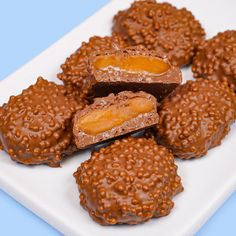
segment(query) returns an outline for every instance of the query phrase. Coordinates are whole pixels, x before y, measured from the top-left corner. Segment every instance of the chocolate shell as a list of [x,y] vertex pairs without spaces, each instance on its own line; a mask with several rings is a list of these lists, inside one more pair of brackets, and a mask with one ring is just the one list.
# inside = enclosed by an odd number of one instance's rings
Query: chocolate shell
[[[82,110],[76,113],[73,122],[73,131],[76,145],[79,150],[114,138],[120,136],[156,125],[158,123],[159,119],[156,109],[157,105],[156,99],[151,95],[144,92],[139,92],[135,93],[127,91],[124,91],[115,96],[114,94],[110,94],[108,97],[96,98],[94,103],[86,107]],[[137,101],[137,104],[132,104]]]
[[120,35],[126,42],[129,46],[142,45],[150,50],[154,50],[161,55],[166,55],[172,64],[178,66],[183,66],[189,64],[191,61],[199,44],[204,40],[205,34],[204,30],[198,20],[196,20],[192,13],[185,8],[178,9],[169,3],[158,3],[153,0],[146,0],[142,1],[136,1],[131,4],[130,8],[119,12],[113,19],[113,35]]
[[228,80],[229,85],[236,91],[236,34],[236,30],[230,30],[218,34],[214,37],[208,40],[200,46],[199,50],[194,58],[192,68],[193,74],[195,78],[202,78],[218,80]]
[[159,142],[166,147],[171,149],[174,155],[183,159],[198,158],[203,156],[207,153],[208,149],[215,147],[221,144],[222,139],[226,136],[230,129],[230,125],[236,120],[236,96],[231,88],[230,89],[226,81],[222,82],[213,80],[202,79],[198,79],[195,81],[189,81],[185,84],[181,85],[166,98],[163,101],[159,109],[160,122],[157,126],[157,134]]
[[78,103],[73,96],[69,95],[67,97],[67,92],[64,86],[47,81],[42,78],[38,78],[37,83],[22,91],[20,95],[10,97],[9,101],[0,109],[0,142],[2,147],[10,156],[13,160],[26,165],[39,164],[47,164],[52,167],[59,166],[63,157],[68,155],[77,150],[73,140],[72,129],[72,117],[77,110],[82,109],[84,105]]
[[144,91],[153,95],[160,101],[178,86],[182,80],[182,75],[180,69],[171,65],[166,57],[160,57],[155,51],[149,51],[140,45],[139,47],[134,47],[117,50],[112,50],[94,55],[89,60],[89,71],[93,81],[92,92],[96,97],[106,96],[110,93],[118,93],[126,90],[135,92],[140,91]]
[[157,144],[153,139],[137,138],[130,137],[115,141],[115,142],[109,146],[92,153],[91,158],[83,163],[74,174],[80,193],[80,203],[89,214],[93,220],[102,225],[129,224],[136,224],[148,221],[150,219],[168,215],[174,205],[172,197],[183,190],[180,178],[177,173],[177,167],[174,162],[173,154],[166,148]]

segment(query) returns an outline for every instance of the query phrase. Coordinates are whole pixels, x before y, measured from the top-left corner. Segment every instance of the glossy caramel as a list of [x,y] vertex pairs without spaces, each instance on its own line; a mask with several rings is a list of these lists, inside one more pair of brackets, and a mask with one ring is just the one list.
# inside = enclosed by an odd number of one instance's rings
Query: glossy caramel
[[163,60],[159,58],[154,57],[142,56],[121,56],[111,55],[107,55],[105,56],[101,56],[96,59],[94,63],[95,68],[98,69],[107,70],[108,68],[112,68],[116,70],[124,70],[128,72],[138,72],[154,74],[162,74],[166,72],[170,69],[170,65]]
[[154,106],[153,102],[146,98],[136,97],[129,100],[119,105],[112,105],[105,109],[99,109],[93,110],[88,113],[80,118],[78,122],[78,126],[84,133],[92,135],[96,135],[109,130],[115,127],[119,126],[124,123],[124,122],[136,117],[141,114],[147,113],[153,110]]

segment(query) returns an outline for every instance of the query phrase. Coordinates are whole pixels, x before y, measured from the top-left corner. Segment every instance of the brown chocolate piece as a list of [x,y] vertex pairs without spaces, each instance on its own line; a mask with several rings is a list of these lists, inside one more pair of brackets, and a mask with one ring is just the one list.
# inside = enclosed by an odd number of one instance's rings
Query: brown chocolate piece
[[89,61],[89,71],[92,77],[93,83],[92,90],[96,97],[107,96],[110,92],[117,93],[126,90],[135,92],[140,91],[144,91],[153,95],[160,101],[181,83],[182,79],[182,75],[180,69],[171,65],[166,57],[163,58],[159,57],[157,53],[153,51],[149,51],[143,47],[133,47],[125,49],[115,50],[97,54],[91,57]]
[[58,78],[64,82],[65,84],[74,86],[75,88],[82,96],[85,100],[88,93],[90,89],[91,83],[90,77],[87,69],[87,65],[88,57],[92,54],[101,52],[115,48],[125,47],[125,44],[121,38],[117,36],[113,37],[107,37],[92,36],[88,42],[83,42],[81,46],[71,55],[66,59],[65,63],[61,65],[62,73],[58,74]]
[[102,225],[129,224],[136,224],[144,222],[150,219],[168,215],[175,204],[172,201],[172,197],[183,190],[180,178],[177,173],[177,166],[175,165],[173,156],[171,152],[163,146],[157,145],[153,139],[137,138],[128,137],[117,141],[105,148],[102,148],[98,151],[92,153],[91,158],[83,163],[74,174],[80,193],[80,203],[88,212],[94,221]]
[[204,39],[205,33],[198,20],[195,19],[191,12],[184,8],[178,9],[170,4],[168,3],[158,3],[153,0],[147,0],[143,1],[135,1],[128,10],[119,11],[117,15],[114,16],[113,35],[119,35],[130,45],[142,45],[150,50],[154,50],[160,54],[158,55],[167,55],[170,61],[173,65],[180,66],[186,65],[190,63],[197,47]]
[[84,109],[76,113],[74,119],[73,130],[76,146],[80,149],[126,134],[152,126],[158,123],[159,118],[156,109],[156,99],[151,95],[143,92],[133,93],[125,90],[117,95],[111,94],[107,97],[100,98],[96,98],[93,104],[88,106]]
[[236,91],[236,59],[235,61],[236,55],[236,30],[230,30],[218,34],[214,37],[208,40],[203,44],[199,48],[199,50],[194,58],[193,63],[192,69],[194,77],[197,78],[201,77],[208,79],[217,79],[221,80],[227,79],[230,86]]
[[78,110],[83,108],[83,103],[79,104],[72,95],[67,96],[67,92],[64,86],[47,81],[42,78],[38,78],[37,83],[22,91],[21,95],[15,96],[11,96],[7,104],[4,104],[0,112],[0,143],[2,143],[3,149],[7,152],[13,160],[26,165],[37,164],[47,164],[53,167],[59,166],[62,158],[76,150],[73,140],[72,129],[72,115]]
[[227,82],[223,82],[212,80],[202,79],[198,79],[195,81],[189,81],[185,84],[178,87],[166,98],[163,101],[160,107],[159,113],[160,117],[160,122],[157,126],[157,133],[160,143],[173,151],[173,154],[178,157],[183,159],[198,158],[203,156],[207,153],[208,149],[212,148],[221,144],[221,140],[226,136],[230,129],[230,125],[236,120],[236,96],[233,91],[228,87]]

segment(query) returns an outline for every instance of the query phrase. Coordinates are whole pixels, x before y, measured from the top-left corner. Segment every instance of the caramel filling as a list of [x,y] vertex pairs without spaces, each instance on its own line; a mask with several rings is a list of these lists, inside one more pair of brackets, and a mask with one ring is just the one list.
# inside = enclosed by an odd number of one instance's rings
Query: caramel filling
[[151,57],[145,56],[130,56],[126,57],[122,56],[116,56],[113,55],[109,56],[100,56],[95,60],[94,65],[96,69],[108,70],[106,69],[111,68],[112,68],[116,70],[123,70],[129,72],[138,72],[154,74],[162,74],[166,72],[170,69],[170,65],[162,60],[158,58]]
[[85,133],[91,135],[96,135],[103,132],[107,131],[113,128],[123,124],[124,122],[136,117],[141,114],[148,113],[154,109],[154,105],[149,99],[140,97],[138,98],[133,98],[128,100],[122,104],[116,105],[112,105],[108,108],[104,109],[99,109],[93,110],[88,113],[80,118],[78,122],[78,127]]

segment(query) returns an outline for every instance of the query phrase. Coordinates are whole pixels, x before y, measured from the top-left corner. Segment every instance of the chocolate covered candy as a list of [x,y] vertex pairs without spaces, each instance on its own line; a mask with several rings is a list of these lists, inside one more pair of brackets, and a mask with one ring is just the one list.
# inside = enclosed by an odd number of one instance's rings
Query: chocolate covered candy
[[173,154],[166,148],[157,144],[153,139],[139,138],[134,138],[130,137],[116,141],[106,148],[102,148],[98,151],[92,153],[91,158],[83,163],[74,174],[80,193],[80,203],[89,213],[93,220],[102,225],[129,224],[138,224],[149,220],[149,219],[168,215],[174,205],[172,197],[183,190],[180,178],[177,173],[177,167],[174,163]]
[[166,57],[160,57],[155,51],[149,51],[143,47],[134,47],[126,49],[113,50],[102,53],[99,53],[91,57],[89,61],[89,69],[93,82],[92,91],[95,96],[107,96],[110,92],[116,93],[126,90],[135,92],[138,91],[144,91],[153,95],[160,101],[181,83],[182,77],[180,69],[171,65]]
[[152,95],[142,92],[132,93],[134,92],[124,91],[117,95],[111,94],[107,97],[100,98],[96,98],[93,104],[90,105],[75,114],[73,128],[74,135],[76,144],[79,149],[83,148],[132,132],[152,126],[158,123],[159,118],[156,109],[156,99]]
[[224,32],[219,33],[214,37],[208,40],[200,46],[199,50],[194,58],[192,68],[193,74],[196,79],[200,77],[208,79],[228,80],[229,85],[236,91],[236,34],[236,30],[229,30]]
[[119,35],[130,45],[142,45],[150,50],[154,50],[160,54],[158,55],[167,55],[170,61],[174,65],[181,66],[189,64],[198,46],[204,39],[205,33],[198,20],[196,20],[192,13],[185,8],[178,9],[169,3],[158,3],[154,0],[134,1],[128,9],[121,11],[114,17],[113,32],[114,35]]
[[204,156],[210,148],[220,145],[222,139],[226,136],[230,129],[230,125],[236,120],[236,96],[231,88],[230,89],[226,81],[222,82],[213,80],[203,79],[198,79],[195,81],[189,81],[185,84],[181,85],[166,98],[163,101],[159,110],[160,122],[157,126],[157,135],[160,143],[173,151],[174,155],[183,159],[198,158]]
[[39,78],[35,84],[26,89],[19,95],[10,97],[8,103],[4,104],[0,110],[0,146],[7,152],[13,160],[26,165],[35,164],[47,164],[54,167],[59,166],[61,161],[64,156],[68,155],[76,150],[73,140],[72,129],[72,115],[78,110],[83,108],[84,104],[75,99],[72,95],[68,95],[68,93],[64,86],[49,82],[41,78]]

